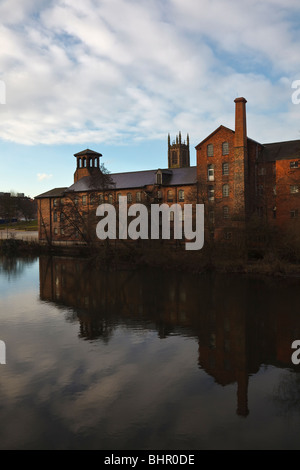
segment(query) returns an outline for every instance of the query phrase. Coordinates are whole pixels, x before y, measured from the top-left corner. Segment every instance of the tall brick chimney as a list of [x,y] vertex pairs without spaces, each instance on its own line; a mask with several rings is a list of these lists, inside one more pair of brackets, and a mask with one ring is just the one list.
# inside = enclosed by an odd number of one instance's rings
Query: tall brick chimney
[[248,190],[248,160],[247,141],[246,118],[246,98],[240,97],[234,100],[236,105],[235,110],[235,125],[234,148],[234,185],[233,189],[234,197],[234,205],[235,219],[240,226],[240,222],[244,223],[246,216],[246,206],[245,202]]
[[233,101],[236,103],[235,114],[235,137],[234,146],[237,147],[245,147],[247,144],[247,140],[246,117],[246,99],[242,97],[238,98],[237,98]]

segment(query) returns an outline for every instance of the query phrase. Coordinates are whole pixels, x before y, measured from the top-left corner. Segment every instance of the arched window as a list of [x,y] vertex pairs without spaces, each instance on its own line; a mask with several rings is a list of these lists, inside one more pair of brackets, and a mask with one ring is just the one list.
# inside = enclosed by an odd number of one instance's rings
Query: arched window
[[132,202],[132,193],[130,192],[128,193],[127,194],[127,202],[130,203]]
[[184,201],[184,190],[180,189],[182,190],[179,190],[178,197],[179,195],[179,201],[182,202]]
[[83,168],[87,167],[86,166],[86,159],[84,156],[83,161]]
[[223,209],[223,218],[229,218],[229,210],[228,206],[224,206]]
[[222,155],[228,155],[229,153],[229,143],[227,142],[223,142],[222,145]]
[[222,193],[223,197],[228,197],[229,195],[229,186],[228,184],[224,184],[222,189]]
[[214,181],[214,165],[210,164],[208,166],[208,181]]
[[176,151],[172,151],[172,165],[176,165],[178,162],[177,153]]
[[172,190],[168,190],[167,193],[167,201],[169,202],[173,202],[173,192]]
[[118,193],[117,196],[117,200],[119,204],[120,201],[121,193]]
[[113,195],[110,193],[108,196],[108,202],[109,204],[113,204]]
[[214,153],[213,144],[208,144],[207,147],[207,155],[208,157],[212,157]]
[[214,188],[211,184],[209,187],[208,185],[208,199],[209,201],[213,201],[214,199]]
[[229,175],[229,164],[230,163],[226,162],[222,164],[222,174],[225,176]]
[[136,201],[137,203],[141,202],[141,193],[139,190],[136,194]]

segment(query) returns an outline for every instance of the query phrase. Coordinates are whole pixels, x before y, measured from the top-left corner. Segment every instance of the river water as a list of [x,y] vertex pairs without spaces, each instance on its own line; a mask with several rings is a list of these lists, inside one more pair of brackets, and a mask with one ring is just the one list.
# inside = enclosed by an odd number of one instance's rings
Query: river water
[[105,271],[90,266],[86,260],[58,257],[33,259],[1,258],[0,263],[0,340],[6,344],[5,364],[0,364],[0,449],[67,449],[138,450],[147,449],[176,450],[231,449],[300,449],[300,366],[292,362],[292,342],[300,338],[300,278],[281,279],[250,277],[235,275],[201,275],[152,269]]

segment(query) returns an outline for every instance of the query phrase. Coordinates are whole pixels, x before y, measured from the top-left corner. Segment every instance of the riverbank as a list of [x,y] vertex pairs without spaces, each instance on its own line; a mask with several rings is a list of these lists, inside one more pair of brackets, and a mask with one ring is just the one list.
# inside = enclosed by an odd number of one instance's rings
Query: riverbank
[[288,259],[283,255],[271,250],[265,252],[253,253],[227,247],[216,246],[214,250],[210,247],[205,247],[199,251],[185,251],[182,247],[170,246],[160,243],[150,246],[142,244],[128,244],[120,245],[108,244],[100,246],[72,245],[63,244],[57,245],[40,244],[38,240],[26,240],[15,237],[0,240],[0,254],[8,256],[37,256],[45,254],[53,256],[83,257],[89,260],[92,265],[97,265],[104,269],[135,268],[146,266],[171,270],[189,272],[197,274],[207,272],[253,274],[281,277],[287,276],[300,277],[300,263]]

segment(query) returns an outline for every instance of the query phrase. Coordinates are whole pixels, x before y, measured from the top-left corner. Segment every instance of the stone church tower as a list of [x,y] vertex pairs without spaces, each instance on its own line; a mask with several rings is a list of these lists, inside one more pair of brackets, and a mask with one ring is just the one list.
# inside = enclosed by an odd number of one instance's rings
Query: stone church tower
[[176,140],[171,145],[170,140],[170,134],[168,134],[168,168],[173,168],[190,167],[190,159],[189,140],[189,136],[187,133],[187,140],[182,142],[181,133],[180,131],[178,136],[176,136]]

